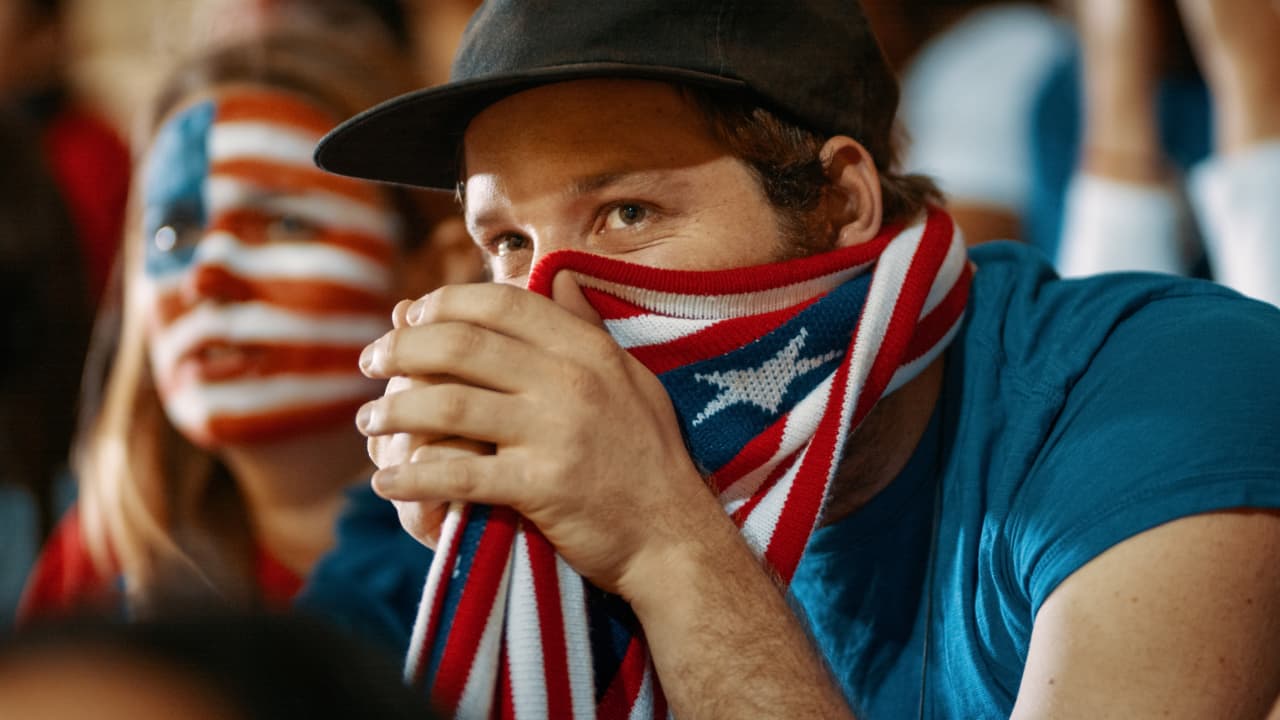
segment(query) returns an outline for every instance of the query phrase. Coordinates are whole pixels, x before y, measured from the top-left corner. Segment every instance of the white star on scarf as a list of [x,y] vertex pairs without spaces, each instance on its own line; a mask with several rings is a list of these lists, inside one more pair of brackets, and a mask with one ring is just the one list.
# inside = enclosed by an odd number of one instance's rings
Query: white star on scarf
[[729,406],[740,403],[751,403],[771,413],[776,413],[788,389],[794,380],[840,355],[840,351],[832,351],[817,357],[800,359],[799,356],[807,337],[807,329],[802,328],[799,334],[774,356],[766,361],[759,367],[705,374],[697,373],[694,378],[720,387],[721,391],[695,418],[692,425],[696,426]]

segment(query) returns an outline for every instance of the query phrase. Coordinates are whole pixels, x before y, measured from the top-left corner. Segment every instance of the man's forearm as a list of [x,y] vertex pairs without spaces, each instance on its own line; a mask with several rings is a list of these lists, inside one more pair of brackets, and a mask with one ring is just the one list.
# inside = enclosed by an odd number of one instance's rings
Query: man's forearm
[[820,656],[774,581],[765,573],[727,517],[680,548],[646,560],[646,566],[636,568],[634,590],[626,593],[644,629],[659,678],[675,716],[682,718],[743,717],[835,718],[853,717]]

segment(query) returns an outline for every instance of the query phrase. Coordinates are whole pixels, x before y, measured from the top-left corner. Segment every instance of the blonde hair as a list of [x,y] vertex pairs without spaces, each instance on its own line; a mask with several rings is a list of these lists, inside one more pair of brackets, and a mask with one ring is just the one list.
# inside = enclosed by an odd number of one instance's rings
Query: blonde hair
[[[94,345],[114,342],[114,352],[98,353],[109,364],[96,413],[82,431],[74,462],[80,481],[79,513],[85,541],[99,571],[108,576],[118,573],[125,579],[126,601],[133,613],[153,613],[163,603],[187,600],[251,603],[257,594],[251,582],[253,546],[245,514],[230,475],[214,455],[193,445],[172,426],[163,409],[149,367],[145,327],[150,308],[137,280],[142,271],[141,208],[135,180],[120,267],[122,296],[117,293],[119,333],[112,333],[109,320],[101,319]],[[209,50],[179,66],[158,94],[148,119],[143,149],[163,119],[187,99],[218,87],[234,84],[257,84],[296,92],[344,118],[414,86],[406,59],[393,48],[357,48],[322,34],[274,33]],[[421,237],[408,200],[392,199],[405,216],[405,239]],[[88,399],[93,402],[94,375],[104,375],[90,368],[87,375]]]

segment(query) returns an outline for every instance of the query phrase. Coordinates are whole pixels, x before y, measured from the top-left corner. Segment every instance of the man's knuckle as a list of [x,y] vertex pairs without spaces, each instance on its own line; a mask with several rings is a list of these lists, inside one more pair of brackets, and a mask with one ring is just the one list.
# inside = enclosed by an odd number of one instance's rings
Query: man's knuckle
[[441,425],[447,428],[456,426],[466,419],[468,408],[467,400],[460,388],[452,386],[443,386],[438,388],[437,397],[435,401],[436,413]]
[[449,461],[445,467],[445,473],[448,478],[448,484],[458,498],[471,498],[479,488],[479,479],[473,469],[472,464],[463,459]]
[[581,364],[569,362],[561,366],[565,384],[573,395],[586,400],[597,399],[602,393],[602,382],[593,370]]
[[442,336],[440,346],[440,351],[446,363],[451,364],[468,361],[479,351],[482,340],[481,333],[478,328],[468,325],[456,325],[450,327]]
[[527,291],[508,285],[493,285],[495,291],[487,296],[484,308],[486,316],[494,320],[501,320],[510,321],[519,317],[524,309],[525,296]]

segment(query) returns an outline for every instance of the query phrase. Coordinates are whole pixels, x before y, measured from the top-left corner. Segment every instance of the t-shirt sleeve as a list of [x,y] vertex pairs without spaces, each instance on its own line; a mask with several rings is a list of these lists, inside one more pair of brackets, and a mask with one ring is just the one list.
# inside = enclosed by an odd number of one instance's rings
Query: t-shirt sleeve
[[1116,325],[1066,393],[1061,411],[1014,501],[1005,530],[1010,540],[1013,568],[1034,614],[1063,579],[1110,547],[1134,535],[1177,518],[1231,508],[1280,508],[1280,379],[1275,368],[1280,355],[1280,313],[1268,305],[1225,294],[1166,298],[1149,303]]

